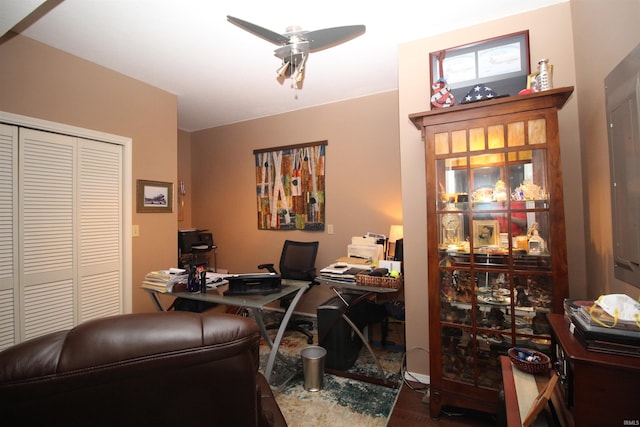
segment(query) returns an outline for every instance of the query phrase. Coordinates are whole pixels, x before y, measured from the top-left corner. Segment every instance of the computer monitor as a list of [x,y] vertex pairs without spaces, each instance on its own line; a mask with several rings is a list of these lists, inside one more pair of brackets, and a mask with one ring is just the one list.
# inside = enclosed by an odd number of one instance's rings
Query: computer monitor
[[403,239],[397,239],[395,243],[394,261],[403,261]]

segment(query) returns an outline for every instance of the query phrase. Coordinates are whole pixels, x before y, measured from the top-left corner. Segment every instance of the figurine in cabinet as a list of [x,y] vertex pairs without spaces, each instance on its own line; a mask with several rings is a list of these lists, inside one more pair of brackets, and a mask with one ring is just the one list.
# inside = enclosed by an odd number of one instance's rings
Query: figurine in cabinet
[[516,306],[521,307],[530,307],[531,303],[524,287],[519,287],[515,290],[517,291],[516,300]]
[[505,316],[503,311],[496,307],[492,307],[490,311],[488,317],[489,323],[493,329],[502,329],[504,326]]

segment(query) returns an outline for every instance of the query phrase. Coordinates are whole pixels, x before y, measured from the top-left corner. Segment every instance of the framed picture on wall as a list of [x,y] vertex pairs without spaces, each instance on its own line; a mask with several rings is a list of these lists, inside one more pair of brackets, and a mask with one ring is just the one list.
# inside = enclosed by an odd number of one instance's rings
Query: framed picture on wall
[[169,182],[152,181],[144,180],[137,180],[136,205],[136,210],[138,213],[159,212],[173,212],[173,184]]
[[499,96],[516,95],[523,89],[527,88],[528,77],[531,72],[530,67],[529,44],[529,32],[527,30],[445,49],[430,53],[431,82],[444,78],[458,105],[473,87],[484,84],[489,87]]

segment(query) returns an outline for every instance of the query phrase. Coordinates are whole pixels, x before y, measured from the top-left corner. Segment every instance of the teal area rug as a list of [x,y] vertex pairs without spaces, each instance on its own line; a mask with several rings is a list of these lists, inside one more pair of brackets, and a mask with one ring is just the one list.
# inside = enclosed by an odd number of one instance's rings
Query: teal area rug
[[[402,352],[376,347],[374,351],[384,370],[384,378],[367,349],[363,345],[358,359],[353,367],[348,372],[372,377],[381,380],[385,379],[390,387],[325,373],[323,390],[315,392],[306,391],[303,386],[304,380],[301,367],[300,351],[308,345],[306,339],[302,334],[294,332],[286,332],[280,347],[283,360],[277,360],[274,370],[276,384],[280,384],[285,378],[295,374],[287,383],[276,390],[276,399],[290,427],[309,427],[330,426],[334,427],[385,426],[399,392],[402,380],[401,376]],[[262,370],[266,365],[269,348],[262,340],[260,349]],[[314,335],[314,344],[318,337]]]

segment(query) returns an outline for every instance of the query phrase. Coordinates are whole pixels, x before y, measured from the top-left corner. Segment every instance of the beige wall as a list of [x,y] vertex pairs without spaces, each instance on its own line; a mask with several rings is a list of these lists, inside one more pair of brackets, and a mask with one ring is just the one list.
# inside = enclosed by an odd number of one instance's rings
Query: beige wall
[[640,294],[639,289],[614,278],[613,266],[613,245],[612,238],[610,177],[605,105],[604,79],[612,70],[640,41],[638,22],[640,15],[640,0],[619,0],[607,2],[592,0],[572,0],[571,5],[576,56],[577,86],[580,114],[580,130],[583,159],[583,185],[587,209],[586,226],[586,249],[587,289],[583,296],[593,299],[602,294],[615,293],[625,293],[635,298]]
[[[189,132],[178,130],[178,183],[183,182],[187,194],[178,200],[178,229],[185,229],[192,228],[191,223],[191,201],[193,197],[193,191],[191,176],[191,135]],[[179,187],[177,184],[176,188],[179,192]]]
[[[369,231],[388,235],[390,224],[402,224],[397,113],[397,91],[352,100],[200,131],[192,134],[192,226],[212,230],[218,247],[218,266],[235,273],[256,272],[258,264],[270,262],[277,265],[284,239],[305,241],[318,240],[320,244],[317,262],[318,267],[324,266],[341,256],[345,255],[352,236],[362,235]],[[326,157],[326,222],[334,226],[334,233],[295,231],[266,231],[257,229],[257,212],[256,187],[253,149],[327,140]],[[302,301],[301,310],[315,313],[315,306],[334,294],[324,288],[316,288]],[[285,91],[282,96],[293,96]]]
[[[176,182],[177,171],[176,158],[177,101],[175,96],[112,71],[49,47],[22,36],[17,36],[0,45],[0,111],[61,123],[131,138],[133,145],[132,193],[135,198],[135,179],[143,179]],[[153,308],[148,297],[138,286],[146,272],[175,264],[177,240],[176,225],[176,213],[166,214],[137,214],[134,207],[133,224],[140,225],[140,237],[133,239],[132,305],[133,311],[151,311]]]
[[[428,314],[426,248],[426,219],[424,146],[420,134],[407,118],[409,114],[429,110],[430,78],[428,59],[429,52],[528,29],[530,38],[530,57],[533,69],[537,68],[537,59],[549,58],[554,67],[554,87],[575,86],[575,75],[570,6],[568,2],[558,5],[518,15],[404,44],[399,47],[399,123],[401,152],[405,235],[405,292],[407,324],[407,349],[417,348],[421,351],[408,351],[407,357],[409,371],[428,374],[428,358],[424,352],[428,347]],[[560,130],[564,185],[565,211],[567,219],[567,229],[570,294],[581,294],[585,283],[583,217],[581,186],[582,182],[576,96],[575,92],[560,113]]]

